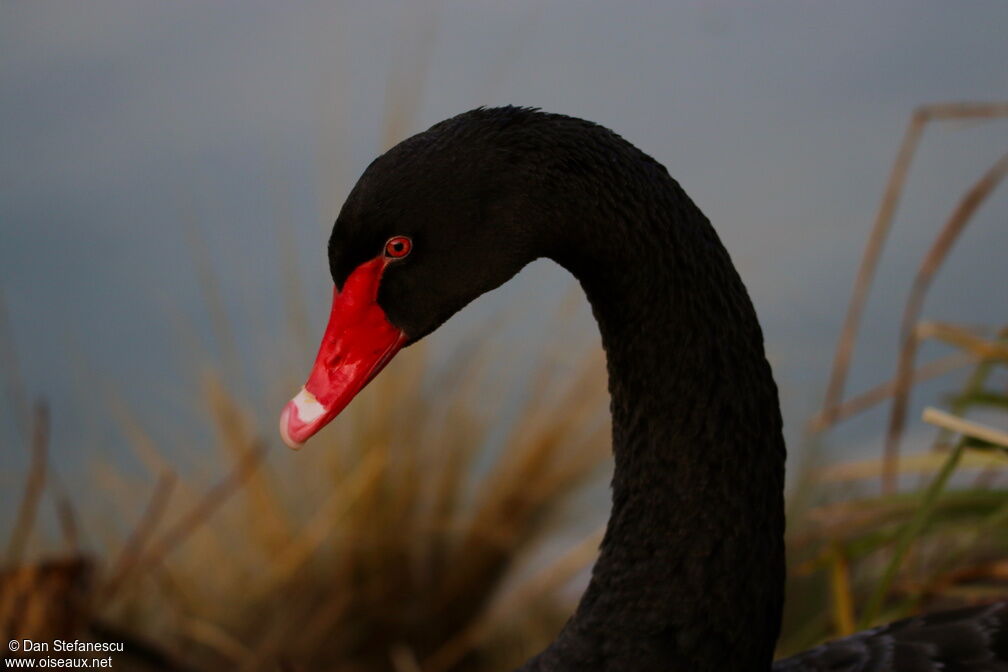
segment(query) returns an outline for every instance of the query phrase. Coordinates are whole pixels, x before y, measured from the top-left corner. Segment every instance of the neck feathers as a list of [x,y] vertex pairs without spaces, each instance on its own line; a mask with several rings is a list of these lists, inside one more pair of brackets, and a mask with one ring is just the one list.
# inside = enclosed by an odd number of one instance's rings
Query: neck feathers
[[528,664],[527,670],[769,670],[780,623],[784,575],[782,494],[785,456],[776,386],[764,354],[761,330],[745,288],[710,223],[659,165],[614,135],[615,147],[576,217],[567,219],[567,239],[578,241],[552,256],[579,277],[598,321],[607,358],[612,401],[614,466],[612,513],[592,579],[576,613],[552,647]]

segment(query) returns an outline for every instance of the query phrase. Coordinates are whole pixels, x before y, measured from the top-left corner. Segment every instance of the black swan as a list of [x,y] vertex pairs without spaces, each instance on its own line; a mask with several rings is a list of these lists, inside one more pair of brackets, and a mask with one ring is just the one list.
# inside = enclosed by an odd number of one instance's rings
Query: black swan
[[771,663],[781,620],[785,576],[783,495],[785,452],[776,386],[764,354],[761,329],[745,287],[711,224],[661,165],[616,134],[594,123],[526,108],[476,109],[442,122],[392,148],[368,167],[342,207],[329,241],[328,256],[335,287],[329,323],[308,382],[282,412],[280,431],[285,442],[296,448],[337,415],[401,348],[427,335],[476,297],[501,285],[532,260],[546,256],[569,270],[581,283],[599,325],[609,373],[615,466],[611,515],[591,581],[575,612],[551,646],[521,667],[526,671],[633,672],[668,671],[1008,671],[1008,607],[1003,603],[911,619],[835,641],[789,659]]

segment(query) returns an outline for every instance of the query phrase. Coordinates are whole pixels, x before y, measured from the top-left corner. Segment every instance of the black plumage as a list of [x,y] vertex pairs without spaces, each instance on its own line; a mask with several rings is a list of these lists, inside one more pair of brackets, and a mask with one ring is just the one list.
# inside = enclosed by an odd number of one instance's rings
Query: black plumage
[[[529,672],[769,670],[779,630],[785,578],[783,493],[785,452],[776,386],[764,354],[762,333],[747,291],[712,226],[663,166],[608,129],[586,121],[524,108],[474,109],[440,123],[392,148],[368,167],[342,208],[329,243],[330,266],[337,287],[361,264],[377,255],[388,238],[403,235],[413,239],[411,256],[387,268],[378,291],[378,304],[412,342],[428,334],[474,298],[504,283],[530,261],[547,256],[568,269],[582,284],[599,325],[609,373],[615,466],[610,522],[588,587],[576,611],[552,645],[520,668]],[[1006,607],[997,605],[897,623],[821,647],[772,666],[779,672],[881,670],[899,672],[1007,670]]]
[[972,607],[906,619],[831,642],[776,663],[773,669],[777,672],[886,672],[891,670],[913,672],[1008,672],[1008,604],[997,603],[978,607]]

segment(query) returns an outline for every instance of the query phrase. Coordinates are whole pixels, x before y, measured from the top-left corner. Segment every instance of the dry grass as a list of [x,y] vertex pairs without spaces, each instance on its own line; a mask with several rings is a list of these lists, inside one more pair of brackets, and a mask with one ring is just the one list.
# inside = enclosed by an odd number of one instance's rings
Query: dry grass
[[[161,475],[131,515],[132,528],[106,549],[72,627],[143,643],[140,664],[152,656],[177,669],[433,670],[506,669],[545,644],[562,623],[571,596],[561,590],[595,559],[597,533],[561,552],[543,548],[565,500],[595,474],[609,452],[604,371],[599,351],[590,349],[572,376],[545,352],[538,377],[530,383],[523,421],[492,447],[493,414],[472,401],[494,373],[485,364],[493,359],[484,347],[474,346],[453,361],[459,368],[432,370],[421,347],[411,348],[361,395],[341,419],[300,455],[283,450],[278,460],[265,459],[274,442],[272,423],[262,428],[242,402],[228,393],[217,375],[207,374],[203,395],[217,438],[212,450],[230,467],[215,482],[202,486],[164,469],[173,450],[156,445],[127,410],[120,409],[126,437]],[[28,478],[23,515],[11,542],[12,563],[22,574],[36,565],[18,562],[41,495],[40,475]],[[32,474],[44,473],[45,450],[40,442]],[[144,489],[123,476],[124,492]],[[26,611],[8,622],[24,623]]]
[[[1008,103],[954,103],[923,106],[913,113],[896,159],[859,270],[838,344],[823,409],[808,424],[813,442],[838,423],[892,399],[892,404],[881,458],[808,469],[799,488],[806,496],[795,497],[789,532],[792,584],[780,650],[788,654],[827,638],[927,609],[1008,598],[1003,559],[1008,553],[1008,495],[999,484],[1008,462],[1004,449],[965,430],[978,427],[963,417],[975,410],[1008,410],[1008,395],[990,386],[993,372],[1008,365],[1008,328],[981,329],[920,319],[925,297],[953,246],[978,209],[1008,172],[1008,153],[996,162],[963,195],[920,263],[901,320],[901,347],[892,379],[847,399],[842,398],[859,322],[912,160],[926,125],[933,120],[965,119],[984,120],[1008,117]],[[905,430],[910,393],[916,383],[968,367],[973,366],[961,391],[947,402],[953,414],[931,411],[926,418],[939,418],[943,427],[930,448],[900,459],[899,446]],[[931,339],[955,349],[953,353],[922,365],[915,363],[920,342]],[[897,484],[911,475],[926,477],[925,486],[915,492],[898,493]],[[883,495],[864,495],[863,481],[880,477]],[[969,482],[969,472],[981,472]]]

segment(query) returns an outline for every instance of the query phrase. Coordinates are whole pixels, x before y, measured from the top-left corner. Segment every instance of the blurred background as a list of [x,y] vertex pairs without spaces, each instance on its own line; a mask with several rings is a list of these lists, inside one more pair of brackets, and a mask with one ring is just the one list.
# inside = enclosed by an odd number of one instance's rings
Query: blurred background
[[[551,639],[579,594],[607,509],[607,404],[598,335],[575,282],[551,264],[539,261],[399,358],[319,441],[297,455],[283,448],[275,431],[277,413],[308,373],[328,311],[327,235],[345,196],[369,161],[393,143],[477,105],[526,104],[608,125],[664,164],[712,220],[745,280],[761,318],[781,395],[788,443],[794,586],[781,652],[921,607],[1001,596],[1006,540],[982,533],[1005,516],[998,452],[979,450],[924,506],[933,518],[914,521],[928,483],[961,444],[917,419],[929,404],[1005,428],[1004,326],[1008,196],[997,173],[931,282],[920,318],[929,320],[914,362],[945,361],[908,396],[901,446],[922,458],[898,474],[899,492],[880,486],[881,457],[892,409],[884,394],[842,423],[808,424],[819,412],[857,269],[912,113],[924,103],[1004,101],[1008,96],[1008,5],[1001,2],[775,3],[549,2],[4,2],[0,8],[0,355],[5,395],[0,414],[0,540],[9,538],[0,605],[9,632],[75,632],[133,642],[127,665],[147,669],[505,670]],[[918,269],[963,198],[1008,149],[1004,106],[924,125],[871,289],[847,379],[848,396],[884,383],[901,372],[901,316]],[[936,561],[932,550],[955,546],[955,561]]]

